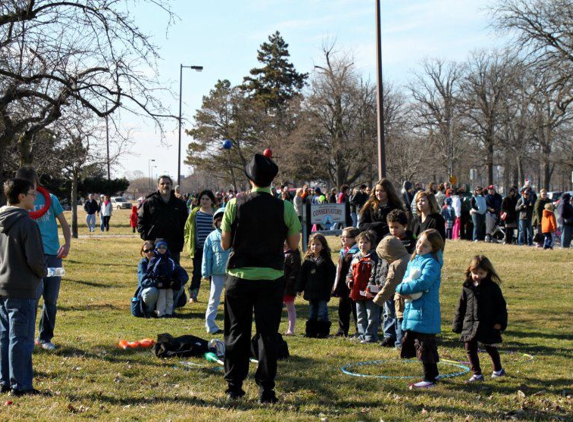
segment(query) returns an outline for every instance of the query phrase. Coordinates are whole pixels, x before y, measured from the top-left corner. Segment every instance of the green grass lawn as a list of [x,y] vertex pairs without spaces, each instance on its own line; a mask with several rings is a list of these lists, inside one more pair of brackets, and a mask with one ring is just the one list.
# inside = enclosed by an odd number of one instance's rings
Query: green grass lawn
[[[0,420],[58,420],[69,417],[94,420],[252,420],[256,421],[289,420],[393,421],[398,420],[464,421],[517,419],[526,420],[572,420],[573,368],[573,305],[571,251],[545,251],[532,248],[456,241],[447,243],[442,279],[442,332],[439,350],[442,358],[454,361],[466,361],[463,345],[450,328],[455,305],[460,293],[464,270],[473,254],[484,253],[490,258],[504,281],[503,290],[509,307],[509,326],[504,336],[502,362],[509,376],[475,385],[464,384],[469,375],[446,379],[430,391],[409,391],[408,383],[420,379],[421,363],[400,362],[396,350],[370,345],[363,345],[341,338],[307,339],[302,336],[308,307],[302,299],[297,299],[297,336],[288,339],[291,358],[280,362],[276,389],[281,401],[273,407],[258,405],[253,364],[245,388],[248,395],[234,406],[225,402],[225,384],[218,366],[199,359],[158,359],[149,351],[122,350],[117,345],[120,339],[135,340],[167,332],[175,336],[191,333],[210,340],[204,329],[204,315],[209,288],[205,283],[200,294],[200,303],[185,306],[177,319],[138,319],[130,316],[130,299],[137,285],[136,268],[139,258],[140,238],[130,233],[128,211],[114,211],[109,238],[87,234],[82,211],[80,215],[80,235],[87,235],[74,240],[69,258],[65,260],[66,276],[62,282],[55,342],[60,347],[54,352],[39,350],[34,354],[35,388],[52,394],[22,398],[4,398],[14,403],[0,407]],[[362,374],[417,377],[412,379],[359,378],[342,374],[341,367],[346,364],[384,359],[382,364],[358,368]],[[492,371],[489,356],[482,354],[482,365],[486,376]],[[336,324],[336,298],[329,303],[331,320]],[[457,368],[441,364],[441,373],[456,372]],[[191,260],[184,256],[181,264],[190,272]],[[287,327],[285,310],[281,331]],[[185,361],[193,361],[195,366],[181,365]],[[333,249],[339,240],[331,238]]]

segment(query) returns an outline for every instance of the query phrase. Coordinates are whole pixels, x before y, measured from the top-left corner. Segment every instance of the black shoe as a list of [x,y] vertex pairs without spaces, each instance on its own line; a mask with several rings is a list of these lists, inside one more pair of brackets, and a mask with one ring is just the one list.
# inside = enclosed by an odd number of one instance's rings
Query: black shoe
[[389,337],[385,337],[381,343],[380,344],[381,347],[394,347],[396,340],[393,338]]
[[335,337],[348,337],[348,334],[342,331],[338,331],[335,335]]
[[19,397],[27,395],[40,395],[41,393],[40,391],[35,389],[25,390],[11,389],[10,391],[10,395],[15,397]]
[[224,334],[224,330],[220,329],[218,329],[218,330],[210,334],[215,335]]
[[272,390],[269,391],[265,391],[259,394],[259,403],[262,404],[274,404],[278,402],[278,398],[276,396],[275,392]]
[[6,393],[10,392],[10,388],[9,385],[2,385],[0,391],[2,393]]
[[242,389],[238,390],[232,390],[228,389],[226,392],[226,396],[228,400],[233,401],[237,400],[241,398],[245,395],[245,393]]

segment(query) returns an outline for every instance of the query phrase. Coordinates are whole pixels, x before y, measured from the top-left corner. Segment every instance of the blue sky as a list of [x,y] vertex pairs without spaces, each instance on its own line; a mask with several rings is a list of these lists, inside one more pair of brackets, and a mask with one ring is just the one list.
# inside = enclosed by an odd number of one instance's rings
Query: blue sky
[[[174,115],[178,114],[179,64],[205,66],[202,73],[184,69],[183,80],[183,117],[190,120],[196,109],[200,107],[202,95],[207,95],[218,79],[229,79],[232,84],[239,84],[252,68],[260,66],[256,59],[258,47],[273,33],[278,30],[289,45],[291,60],[299,72],[312,72],[315,64],[321,64],[321,46],[335,40],[337,49],[353,54],[357,70],[365,77],[376,80],[376,55],[375,0],[214,0],[210,1],[172,0],[172,10],[179,16],[174,25],[167,29],[167,16],[156,7],[146,6],[137,10],[135,16],[137,24],[147,33],[152,34],[162,58],[159,63],[160,78],[174,93],[175,97],[165,97],[164,101]],[[488,14],[484,2],[473,0],[382,0],[383,75],[385,79],[399,85],[411,78],[411,72],[418,70],[421,59],[434,57],[463,62],[471,51],[496,47],[501,41],[489,27]],[[131,121],[136,130],[133,135],[135,142],[131,155],[121,158],[121,165],[114,169],[115,176],[122,176],[128,171],[140,170],[147,177],[150,159],[155,159],[153,173],[168,173],[175,177],[177,170],[177,126],[175,121],[166,125],[165,145],[160,145],[160,137],[152,125],[137,121]],[[190,138],[183,135],[183,154]],[[191,169],[182,164],[182,174],[190,174]]]

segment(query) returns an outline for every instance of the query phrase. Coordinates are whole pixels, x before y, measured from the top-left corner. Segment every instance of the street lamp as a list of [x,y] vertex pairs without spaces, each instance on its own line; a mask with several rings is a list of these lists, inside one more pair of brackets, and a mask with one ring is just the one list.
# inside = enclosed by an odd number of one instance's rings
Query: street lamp
[[179,107],[179,111],[178,146],[178,154],[177,177],[177,185],[180,185],[181,165],[181,139],[182,117],[182,72],[184,68],[189,68],[199,72],[203,71],[203,66],[185,66],[182,64],[180,64],[180,76]]
[[149,183],[149,187],[150,191],[152,187],[151,185],[152,175],[151,166],[151,162],[155,162],[155,159],[148,159],[148,169]]

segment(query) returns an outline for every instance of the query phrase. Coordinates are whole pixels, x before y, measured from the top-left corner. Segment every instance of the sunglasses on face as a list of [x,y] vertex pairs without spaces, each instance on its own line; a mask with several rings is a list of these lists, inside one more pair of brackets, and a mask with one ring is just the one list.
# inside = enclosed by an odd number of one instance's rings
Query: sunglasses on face
[[155,248],[159,250],[166,249],[168,248],[166,246],[159,246]]
[[145,253],[148,253],[153,252],[153,248],[149,249],[143,249],[144,254]]

